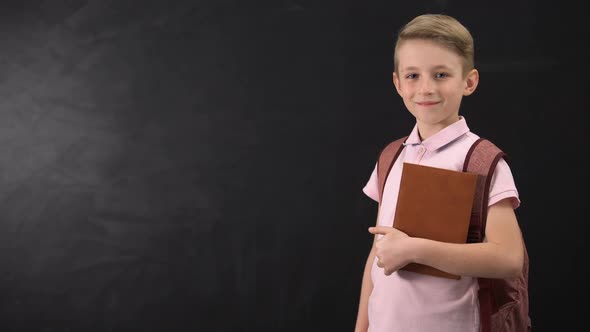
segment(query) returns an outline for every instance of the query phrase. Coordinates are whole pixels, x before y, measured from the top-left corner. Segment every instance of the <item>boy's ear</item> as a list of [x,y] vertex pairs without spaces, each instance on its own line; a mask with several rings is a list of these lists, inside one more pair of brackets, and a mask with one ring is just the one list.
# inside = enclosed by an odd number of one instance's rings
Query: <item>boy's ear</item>
[[394,85],[398,94],[401,95],[401,89],[400,84],[399,77],[396,73],[395,71],[394,71],[392,76]]
[[476,89],[478,85],[479,79],[479,74],[477,70],[476,69],[472,69],[467,75],[466,80],[466,85],[464,89],[463,96],[468,96],[472,94]]

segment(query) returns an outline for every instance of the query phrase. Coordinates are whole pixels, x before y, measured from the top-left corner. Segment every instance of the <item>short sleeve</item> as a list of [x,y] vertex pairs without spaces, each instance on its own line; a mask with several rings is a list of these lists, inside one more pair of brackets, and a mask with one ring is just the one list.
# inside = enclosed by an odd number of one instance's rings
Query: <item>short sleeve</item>
[[377,202],[379,202],[378,184],[377,173],[377,165],[376,163],[373,171],[368,181],[362,190],[369,197]]
[[497,165],[491,180],[488,207],[498,202],[503,199],[508,198],[510,199],[513,207],[515,209],[520,206],[520,200],[519,196],[512,173],[508,164],[504,159],[500,159]]

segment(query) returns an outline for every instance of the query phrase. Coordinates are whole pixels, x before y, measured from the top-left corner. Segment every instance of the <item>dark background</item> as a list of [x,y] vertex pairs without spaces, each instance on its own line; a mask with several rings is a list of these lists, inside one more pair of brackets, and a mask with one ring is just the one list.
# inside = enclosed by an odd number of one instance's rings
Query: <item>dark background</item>
[[348,1],[318,0],[194,1],[2,1],[0,7],[0,331],[353,331],[363,268],[372,239],[366,228],[374,223],[377,205],[360,191],[371,173],[378,151],[390,140],[409,133],[414,123],[391,84],[393,41],[398,28],[417,14],[440,11],[455,16],[471,30],[476,40],[476,61],[482,78],[476,94],[464,100],[462,112],[473,132],[492,140],[508,153],[523,205],[516,211],[529,248],[531,314],[535,331],[566,331],[587,321],[582,309],[588,282],[578,268],[586,259],[584,253],[586,195],[573,193],[563,185],[585,185],[586,125],[583,121],[587,94],[581,48],[586,37],[577,10],[564,2],[512,1],[477,2],[455,1]]

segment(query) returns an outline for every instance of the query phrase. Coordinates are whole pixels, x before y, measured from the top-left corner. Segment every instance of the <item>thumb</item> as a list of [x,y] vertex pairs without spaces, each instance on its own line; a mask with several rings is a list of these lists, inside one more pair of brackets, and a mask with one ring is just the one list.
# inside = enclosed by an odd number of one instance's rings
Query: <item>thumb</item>
[[394,230],[393,227],[383,226],[374,226],[376,227],[371,227],[369,228],[369,232],[373,234],[380,234],[385,235],[392,232]]

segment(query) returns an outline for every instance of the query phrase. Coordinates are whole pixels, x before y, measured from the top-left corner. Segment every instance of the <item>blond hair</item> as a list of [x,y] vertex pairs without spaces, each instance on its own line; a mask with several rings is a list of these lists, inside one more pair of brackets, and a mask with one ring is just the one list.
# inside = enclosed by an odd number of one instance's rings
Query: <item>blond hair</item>
[[474,43],[473,38],[469,30],[456,19],[450,16],[442,14],[424,14],[414,18],[400,29],[395,46],[394,57],[394,68],[396,73],[398,70],[399,60],[397,56],[398,49],[405,41],[418,39],[432,41],[454,52],[463,59],[463,64],[464,74],[467,74],[470,70],[474,68]]

